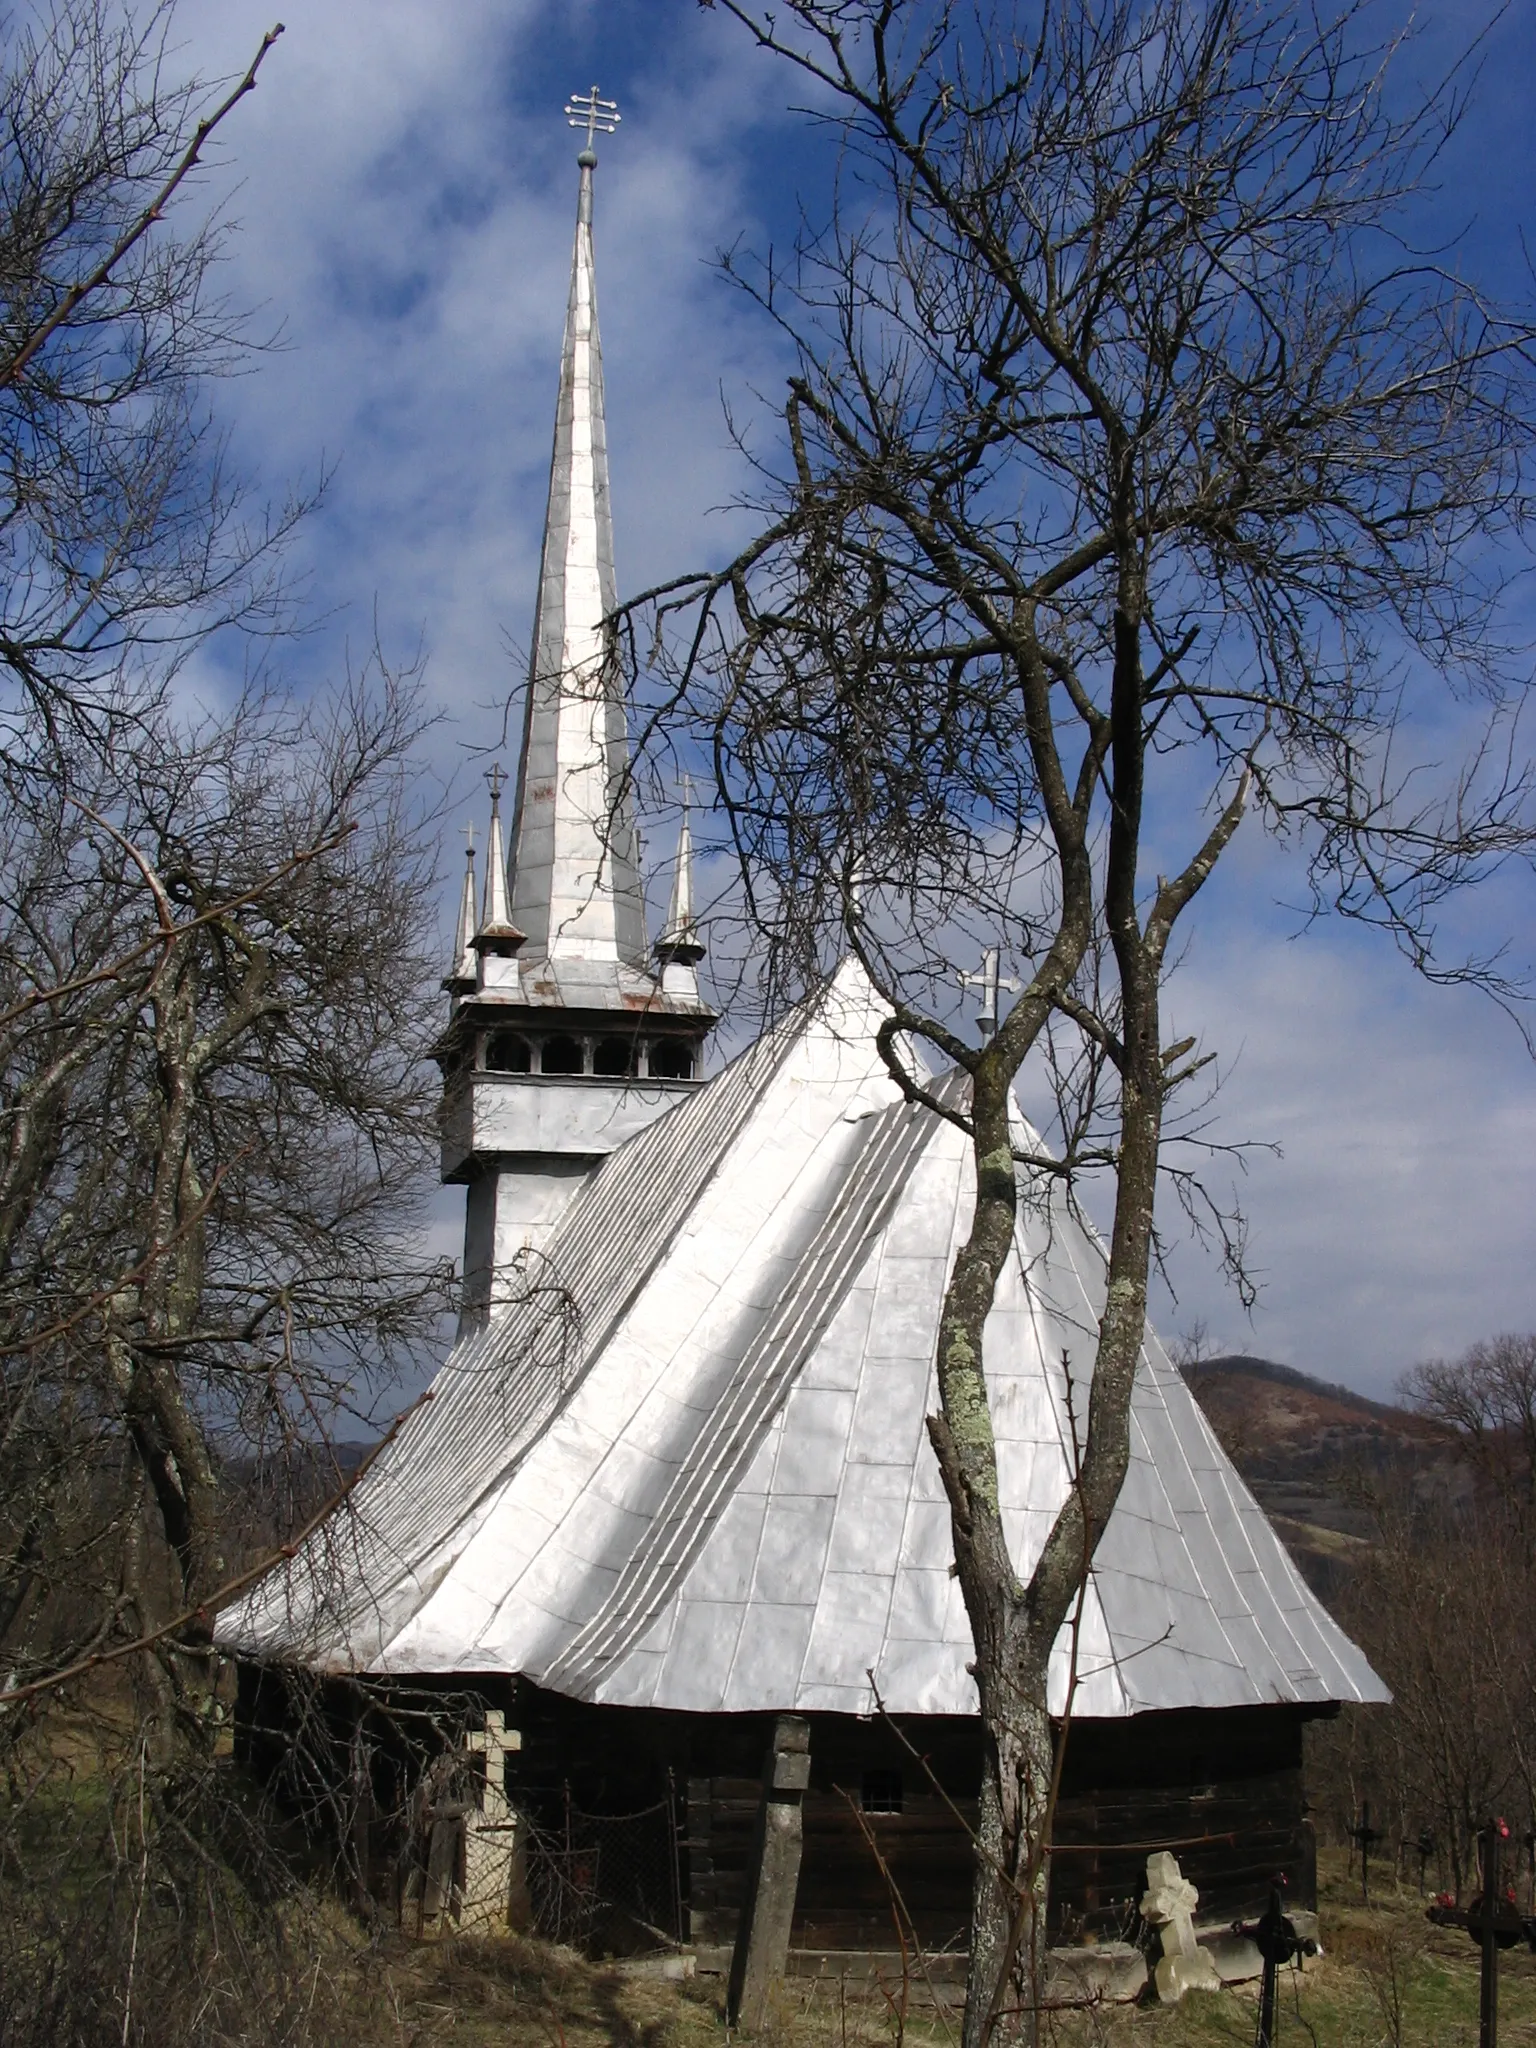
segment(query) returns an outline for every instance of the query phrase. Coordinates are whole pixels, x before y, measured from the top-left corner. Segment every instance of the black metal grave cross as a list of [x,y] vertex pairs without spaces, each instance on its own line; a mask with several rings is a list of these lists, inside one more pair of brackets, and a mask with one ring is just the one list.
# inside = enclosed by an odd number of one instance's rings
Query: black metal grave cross
[[1348,1831],[1352,1840],[1358,1844],[1360,1852],[1362,1893],[1363,1901],[1369,1904],[1369,1856],[1371,1847],[1383,1839],[1383,1832],[1371,1826],[1369,1801],[1362,1801],[1360,1821]]
[[1433,1831],[1426,1826],[1414,1839],[1404,1838],[1401,1846],[1419,1858],[1419,1888],[1421,1892],[1426,1888],[1427,1861],[1435,1854],[1436,1843]]
[[1511,1832],[1505,1822],[1495,1818],[1480,1833],[1482,1856],[1482,1890],[1466,1908],[1437,1904],[1426,1909],[1428,1918],[1435,1924],[1460,1927],[1481,1947],[1479,2048],[1496,2048],[1498,2009],[1498,1950],[1515,1945],[1522,1938],[1536,1951],[1536,1918],[1521,1917],[1511,1889],[1502,1885],[1500,1867],[1502,1845]]
[[1261,1955],[1264,1967],[1254,2048],[1274,2048],[1277,2011],[1278,1968],[1304,1955],[1318,1953],[1316,1941],[1298,1935],[1293,1922],[1284,1912],[1283,1888],[1287,1880],[1280,1874],[1271,1883],[1268,1904],[1263,1915],[1254,1923],[1234,1923],[1233,1932],[1253,1940]]

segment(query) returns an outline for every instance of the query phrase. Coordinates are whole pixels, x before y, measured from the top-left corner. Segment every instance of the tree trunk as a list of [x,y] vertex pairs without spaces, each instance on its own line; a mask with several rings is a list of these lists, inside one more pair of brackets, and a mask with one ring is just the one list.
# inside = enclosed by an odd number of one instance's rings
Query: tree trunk
[[[995,2048],[1000,2041],[1036,2041],[1046,1966],[1047,1859],[1043,1852],[1055,1748],[1043,1681],[1024,1692],[1004,1680],[984,1688],[982,1717],[984,1746],[973,1901],[972,1936],[962,2048]],[[997,1693],[1011,1694],[1006,1706]]]

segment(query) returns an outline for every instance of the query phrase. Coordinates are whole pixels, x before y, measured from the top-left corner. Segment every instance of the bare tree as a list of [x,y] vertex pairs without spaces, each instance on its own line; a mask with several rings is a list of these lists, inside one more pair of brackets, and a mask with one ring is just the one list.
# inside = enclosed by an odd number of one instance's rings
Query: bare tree
[[[1127,1470],[1129,1402],[1144,1332],[1160,1178],[1201,1199],[1173,1141],[1201,1055],[1164,1029],[1164,988],[1176,932],[1249,811],[1300,854],[1315,906],[1383,929],[1420,972],[1515,995],[1496,961],[1443,958],[1435,923],[1448,897],[1532,849],[1531,778],[1514,745],[1518,695],[1495,641],[1500,583],[1522,537],[1531,443],[1530,315],[1499,307],[1446,260],[1412,252],[1411,202],[1460,117],[1459,81],[1415,101],[1355,7],[1326,20],[1274,1],[1066,0],[1040,7],[917,0],[716,0],[801,80],[842,152],[830,221],[783,264],[725,260],[797,350],[777,458],[761,457],[758,535],[723,569],[643,594],[620,617],[651,746],[707,760],[749,930],[765,947],[774,990],[806,985],[851,947],[893,1007],[883,1050],[907,1094],[964,1123],[974,1149],[977,1206],[943,1308],[931,1437],[949,1499],[986,1739],[966,2043],[1035,2024],[1053,1747],[1046,1671]],[[1037,1556],[1015,1557],[1004,1530],[981,1338],[1023,1191],[1100,1167],[1113,1179],[1113,1216],[1080,1474]],[[1022,985],[980,1050],[952,1021],[955,947],[1002,940]],[[1481,698],[1481,735],[1434,785],[1412,719],[1440,688]],[[1020,1131],[1009,1098],[1025,1060],[1045,1052],[1059,1087],[1055,1145]],[[969,1108],[957,1114],[929,1089],[906,1044],[925,1045],[970,1076]]]
[[258,67],[280,30],[269,33],[235,89],[217,98],[197,79],[178,78],[167,45],[174,9],[160,0],[139,19],[99,0],[53,0],[10,21],[0,79],[0,721],[7,776],[53,768],[53,746],[65,731],[106,746],[118,721],[161,692],[181,659],[221,625],[269,632],[288,621],[279,545],[305,507],[297,497],[275,508],[256,505],[232,468],[207,398],[208,380],[237,369],[255,345],[249,322],[219,291],[217,261],[229,223],[191,206],[220,122],[255,85]]
[[[417,724],[409,692],[373,680],[315,711],[258,701],[198,732],[149,726],[142,755],[119,755],[114,786],[87,792],[77,775],[62,819],[42,796],[0,860],[0,1469],[0,1747],[10,1794],[0,1818],[0,1862],[29,1908],[6,1927],[0,2023],[27,2040],[19,2015],[41,1997],[34,1957],[79,1947],[75,1908],[98,1919],[107,1946],[73,1977],[82,2013],[128,1967],[161,1984],[190,1942],[211,2014],[243,2004],[223,1954],[272,1973],[260,1996],[287,1999],[280,1926],[264,1905],[293,1887],[271,1820],[242,1796],[219,1752],[230,1698],[209,1638],[217,1605],[349,1479],[335,1443],[370,1436],[401,1366],[433,1345],[453,1280],[419,1229],[435,1098],[417,1055],[435,1002],[418,948],[435,896],[409,780]],[[140,2028],[175,2030],[150,1995]],[[70,1796],[58,1784],[62,1753],[80,1776]],[[125,1868],[112,1845],[133,1836],[135,1855]]]
[[1531,1463],[1536,1441],[1536,1336],[1507,1333],[1474,1344],[1456,1360],[1428,1360],[1404,1375],[1401,1389],[1409,1405],[1444,1429],[1444,1447],[1425,1470],[1374,1473],[1359,1484],[1375,1523],[1373,1540],[1343,1583],[1342,1613],[1392,1688],[1393,1706],[1347,1737],[1335,1730],[1320,1743],[1324,1779],[1350,1765],[1381,1811],[1390,1802],[1410,1838],[1427,1825],[1435,1836],[1437,1857],[1458,1893],[1474,1871],[1474,1836],[1492,1812],[1504,1813],[1522,1834],[1536,1823],[1536,1552]]
[[[433,884],[406,795],[407,762],[418,731],[409,693],[385,682],[309,713],[258,700],[198,732],[149,726],[142,751],[117,755],[111,786],[88,790],[77,775],[62,807],[46,791],[31,817],[18,811],[0,882],[8,945],[0,978],[5,1147],[0,1159],[0,1343],[8,1433],[32,1451],[14,1470],[39,1476],[11,1505],[14,1551],[0,1581],[21,1618],[44,1522],[59,1503],[46,1475],[73,1469],[138,1490],[175,1567],[164,1588],[145,1585],[133,1514],[104,1514],[116,1600],[63,1638],[8,1645],[19,1683],[33,1682],[32,1662],[75,1662],[95,1633],[140,1635],[165,1614],[207,1602],[228,1572],[219,1444],[246,1459],[301,1434],[318,1443],[402,1344],[423,1339],[446,1303],[442,1276],[411,1240],[431,1122],[431,1098],[420,1066],[431,983],[419,950]],[[68,1456],[51,1461],[44,1446],[67,1426]]]
[[1459,1359],[1424,1361],[1404,1375],[1400,1390],[1408,1405],[1452,1431],[1483,1483],[1511,1511],[1517,1511],[1536,1540],[1536,1334],[1505,1333],[1473,1345]]
[[299,698],[258,682],[216,711],[194,712],[171,686],[187,656],[221,631],[266,635],[289,624],[279,546],[300,506],[251,510],[210,410],[210,379],[249,357],[249,328],[217,291],[220,217],[197,212],[197,187],[221,121],[252,87],[273,34],[228,88],[178,79],[164,6],[137,21],[103,0],[58,0],[10,23],[0,63],[0,682],[0,1340],[0,1850],[9,1901],[0,1968],[0,2031],[9,2039],[314,2038],[270,1900],[291,1880],[260,1810],[232,1797],[219,1740],[228,1695],[211,1648],[211,1617],[235,1581],[347,1482],[335,1440],[373,1432],[375,1399],[438,1332],[451,1278],[421,1228],[437,1091],[423,1059],[437,1000],[422,941],[436,922],[429,813],[415,759],[424,720],[416,684],[376,657],[343,684]]
[[1476,1836],[1492,1814],[1504,1816],[1522,1836],[1536,1823],[1536,1613],[1525,1473],[1485,1461],[1474,1439],[1458,1434],[1415,1466],[1400,1462],[1354,1474],[1352,1491],[1371,1516],[1370,1541],[1354,1550],[1337,1587],[1337,1610],[1392,1690],[1391,1706],[1316,1730],[1313,1801],[1343,1837],[1366,1798],[1394,1844],[1432,1837],[1425,1860],[1459,1895],[1476,1876]]

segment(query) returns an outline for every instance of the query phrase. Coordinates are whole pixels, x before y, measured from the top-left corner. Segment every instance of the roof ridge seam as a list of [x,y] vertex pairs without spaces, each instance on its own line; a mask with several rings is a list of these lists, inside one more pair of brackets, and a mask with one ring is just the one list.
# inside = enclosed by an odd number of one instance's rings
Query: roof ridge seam
[[[708,1419],[670,1485],[647,1534],[637,1545],[599,1608],[544,1673],[540,1681],[556,1690],[574,1690],[591,1682],[633,1646],[686,1573],[719,1512],[719,1502],[736,1483],[803,1367],[817,1336],[838,1310],[863,1262],[847,1257],[847,1247],[883,1230],[905,1184],[902,1172],[874,1174],[887,1158],[925,1145],[938,1124],[918,1106],[901,1100],[871,1119],[869,1130],[801,1265],[793,1292],[778,1304],[749,1343],[727,1389],[726,1414]],[[813,1284],[829,1273],[834,1284],[823,1291]],[[765,1375],[758,1369],[769,1358],[774,1364]]]
[[[903,1516],[897,1563],[891,1572],[890,1597],[887,1603],[880,1644],[871,1666],[872,1670],[879,1671],[892,1638],[891,1631],[897,1581],[902,1570],[900,1552],[904,1549],[913,1507],[917,1498],[915,1487],[917,1471],[923,1458],[925,1445],[931,1449],[926,1428],[918,1432],[911,1463],[906,1510]],[[967,1193],[965,1175],[956,1177],[950,1205],[949,1241],[954,1242],[959,1212]],[[809,1657],[809,1637],[802,1656],[801,1675],[803,1680],[805,1659]],[[930,1364],[925,1396],[934,1378],[935,1364]],[[882,1265],[885,1254],[882,1246]],[[946,1073],[941,1080],[950,1078]]]
[[[356,1490],[346,1508],[357,1519],[383,1506],[358,1528],[359,1540],[371,1553],[350,1574],[358,1591],[337,1601],[330,1633],[341,1640],[360,1621],[376,1613],[387,1596],[473,1520],[486,1500],[522,1463],[601,1352],[624,1310],[667,1247],[669,1232],[658,1231],[658,1250],[617,1303],[604,1313],[579,1370],[563,1381],[552,1374],[550,1386],[506,1384],[503,1375],[494,1390],[501,1413],[500,1443],[512,1447],[467,1497],[462,1482],[472,1476],[486,1390],[520,1338],[525,1348],[530,1340],[521,1302],[449,1355],[433,1385],[449,1398],[424,1404],[418,1429],[402,1434],[396,1456],[377,1468],[377,1480]],[[728,1103],[712,1166],[689,1197],[689,1205],[703,1194],[719,1170],[734,1133],[749,1114],[761,1086],[775,1074],[805,1027],[806,1017],[793,1015],[746,1049],[696,1098],[679,1106],[676,1116],[686,1116],[697,1104],[704,1119]],[[415,1531],[394,1541],[386,1533],[390,1496],[402,1494]],[[678,1129],[671,1115],[639,1134],[639,1143],[658,1133],[658,1149],[675,1149]],[[442,1460],[444,1431],[464,1434],[461,1454]],[[310,1544],[276,1573],[291,1587]],[[385,1588],[371,1583],[380,1564],[388,1575]],[[430,1467],[424,1488],[410,1484],[424,1466]],[[288,1603],[290,1621],[300,1620],[291,1592]],[[311,1545],[322,1540],[328,1523],[310,1537]],[[296,1644],[298,1631],[289,1631],[284,1648]],[[730,1079],[738,1084],[736,1092],[721,1086]],[[767,1073],[751,1072],[759,1060]],[[302,1602],[312,1615],[317,1602]],[[552,1248],[562,1249],[563,1231]],[[457,1381],[440,1387],[450,1373]],[[612,1158],[631,1152],[625,1145]]]

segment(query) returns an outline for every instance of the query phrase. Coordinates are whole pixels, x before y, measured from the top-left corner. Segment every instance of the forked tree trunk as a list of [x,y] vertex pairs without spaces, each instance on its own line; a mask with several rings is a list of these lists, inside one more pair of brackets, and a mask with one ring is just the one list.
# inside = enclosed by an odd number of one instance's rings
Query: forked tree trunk
[[[1144,1336],[1164,1083],[1159,1037],[1158,973],[1162,933],[1145,942],[1132,922],[1118,950],[1124,1013],[1117,1192],[1084,1438],[1076,1470],[1026,1586],[1020,1582],[1007,1543],[983,1357],[984,1326],[1014,1234],[1018,1197],[1008,1124],[1007,1072],[984,1057],[974,1077],[972,1109],[978,1195],[971,1233],[956,1262],[941,1321],[938,1367],[942,1412],[928,1424],[951,1506],[957,1568],[973,1628],[984,1759],[964,2048],[1037,2038],[1043,1982],[1054,1747],[1047,1688],[1052,1649],[1084,1588],[1128,1466],[1130,1401]],[[1215,827],[1205,851],[1210,856],[1236,824],[1235,807]],[[1203,879],[1196,863],[1179,884]]]

